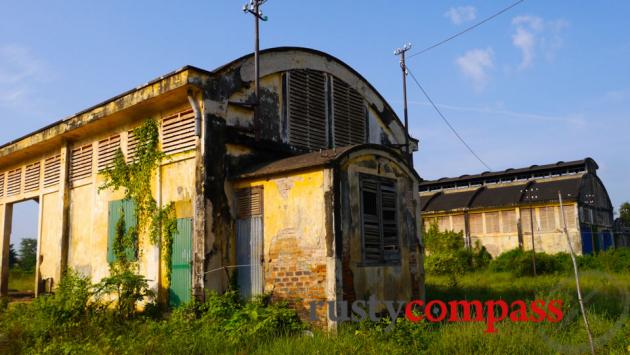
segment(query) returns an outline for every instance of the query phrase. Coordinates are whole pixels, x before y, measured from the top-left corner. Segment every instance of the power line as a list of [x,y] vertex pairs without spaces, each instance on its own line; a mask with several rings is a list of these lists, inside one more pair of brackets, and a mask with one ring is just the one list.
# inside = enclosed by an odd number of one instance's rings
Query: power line
[[411,58],[417,56],[437,47],[470,31],[491,20],[508,11],[514,7],[525,1],[526,0],[519,0],[507,7],[477,23],[457,33],[422,50],[413,54],[409,55],[408,58]]
[[482,164],[490,171],[492,171],[489,165],[484,162],[478,155],[470,146],[461,136],[444,115],[425,90],[416,78],[412,71],[411,71],[407,65],[407,71],[413,80],[436,111],[442,119],[455,135],[464,145],[472,154]]

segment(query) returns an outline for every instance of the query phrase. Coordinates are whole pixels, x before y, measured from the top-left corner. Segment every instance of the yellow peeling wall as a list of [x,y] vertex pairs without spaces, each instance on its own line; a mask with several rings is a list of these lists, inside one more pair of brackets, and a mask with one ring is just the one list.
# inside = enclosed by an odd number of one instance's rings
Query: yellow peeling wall
[[[91,176],[71,183],[68,190],[67,217],[68,244],[67,249],[67,266],[90,278],[94,283],[109,275],[109,265],[107,261],[108,229],[108,207],[110,201],[121,200],[124,196],[123,191],[99,190],[105,181],[103,174],[98,174],[98,142],[111,136],[121,134],[121,147],[125,152],[127,141],[126,132],[140,125],[143,120],[139,119],[123,125],[113,126],[107,131],[91,132],[82,136],[80,140],[69,143],[68,150],[88,144],[92,144],[93,148]],[[0,199],[0,203],[14,203],[33,198],[38,199],[40,204],[39,266],[38,271],[40,280],[52,278],[54,288],[61,280],[63,220],[64,206],[62,185],[61,180],[58,185],[30,193],[26,193],[8,198]],[[195,150],[168,156],[163,162],[159,174],[154,174],[153,183],[154,196],[163,206],[174,201],[176,210],[177,218],[193,218],[192,202],[195,189]],[[139,272],[149,280],[150,287],[157,290],[160,279],[162,287],[160,296],[166,295],[165,265],[161,265],[158,246],[152,244],[147,236],[139,236]],[[187,103],[176,108],[153,115],[144,116],[143,119],[150,118],[159,119],[191,108]],[[58,154],[63,150],[59,147],[49,154]],[[44,166],[42,162],[41,173],[43,182]],[[23,166],[31,162],[24,161],[17,166]],[[14,167],[1,168],[2,173]],[[36,158],[43,161],[44,157]]]
[[[330,250],[332,239],[331,221],[332,211],[327,210],[332,207],[332,202],[328,199],[332,190],[331,175],[330,170],[317,170],[268,179],[234,183],[234,189],[258,186],[262,186],[264,191],[264,215],[263,219],[265,292],[273,292],[273,296],[279,299],[290,300],[303,318],[308,320],[309,312],[309,301],[326,301],[330,296],[328,286],[327,271],[328,255],[334,258]],[[320,307],[319,317],[322,322],[326,319],[326,308]]]
[[[468,215],[475,214],[482,214],[483,227],[484,233],[469,233],[472,246],[478,241],[494,258],[502,253],[519,247],[518,217],[523,213],[527,213],[529,206],[526,205],[522,207],[504,208],[480,209],[467,211]],[[534,244],[536,251],[553,254],[561,252],[569,252],[569,248],[562,228],[563,226],[558,203],[533,205],[534,211]],[[582,243],[579,223],[577,219],[578,213],[577,205],[573,202],[564,204],[565,214],[575,219],[567,220],[568,230],[573,249],[578,254],[582,254]],[[501,218],[498,223],[499,230],[505,230],[504,225],[508,223],[512,223],[513,232],[488,233],[486,213],[514,211],[516,220],[508,222]],[[450,212],[424,213],[424,230],[427,230],[430,224],[441,220],[442,224],[438,223],[440,231],[451,230],[453,226],[449,216],[462,216],[464,211],[454,211]],[[555,228],[551,230],[541,230],[537,221],[541,221],[540,208],[554,207],[554,222]],[[527,250],[532,250],[532,240],[529,225],[524,225],[522,234],[523,248]]]

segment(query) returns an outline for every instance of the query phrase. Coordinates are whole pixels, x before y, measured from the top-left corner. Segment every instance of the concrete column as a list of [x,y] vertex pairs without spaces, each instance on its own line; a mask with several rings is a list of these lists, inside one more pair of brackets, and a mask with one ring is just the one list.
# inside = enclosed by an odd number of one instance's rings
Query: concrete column
[[[204,192],[204,187],[206,176],[206,170],[204,165],[205,159],[205,128],[204,109],[201,109],[199,120],[201,120],[200,129],[200,136],[197,137],[196,142],[195,171],[195,195],[192,202],[193,206],[193,239],[192,250],[193,254],[192,267],[192,284],[193,296],[201,300],[205,295],[204,291],[205,255],[206,221],[206,208]],[[200,106],[203,107],[203,99],[202,102]]]
[[0,297],[8,296],[9,266],[9,249],[11,230],[13,206],[12,204],[0,205],[0,276]]
[[59,200],[62,210],[62,214],[61,227],[59,232],[60,238],[60,265],[58,273],[60,280],[53,280],[54,284],[58,284],[67,269],[68,265],[69,232],[69,227],[70,187],[70,156],[71,150],[66,142],[62,147],[60,152],[61,158],[60,165],[61,163],[59,194]]

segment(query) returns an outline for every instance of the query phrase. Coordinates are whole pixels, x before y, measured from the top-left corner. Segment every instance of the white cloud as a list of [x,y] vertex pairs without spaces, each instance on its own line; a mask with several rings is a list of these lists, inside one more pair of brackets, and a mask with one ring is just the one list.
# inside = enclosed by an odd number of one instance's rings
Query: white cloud
[[[460,106],[445,104],[437,104],[441,109],[452,110],[450,111],[477,113],[487,115],[499,116],[503,118],[510,118],[521,121],[531,121],[554,122],[561,123],[574,128],[581,128],[586,126],[587,122],[583,114],[579,113],[575,113],[559,116],[535,113],[527,112],[520,112],[507,109],[501,105],[469,107],[467,106]],[[428,103],[412,100],[408,103],[426,106],[430,105]]]
[[562,39],[561,32],[568,26],[568,22],[562,19],[547,21],[540,17],[536,16],[521,15],[513,18],[511,23],[516,27],[515,32],[512,36],[512,44],[521,51],[522,57],[519,69],[525,69],[533,65],[536,54],[538,50],[542,51],[546,59],[552,61],[555,53],[562,45]]
[[476,90],[479,91],[483,90],[488,80],[488,70],[494,67],[493,57],[494,53],[491,47],[486,49],[474,49],[467,51],[463,56],[456,58],[456,63],[463,74],[467,77],[471,79]]
[[450,19],[453,24],[458,25],[470,21],[474,20],[476,17],[476,8],[472,6],[460,6],[458,7],[451,7],[448,11],[444,13],[444,16]]
[[14,45],[5,45],[0,47],[0,105],[7,106],[19,106],[28,100],[28,96],[36,89],[38,84],[49,79],[48,71],[44,63],[38,60],[27,48]]

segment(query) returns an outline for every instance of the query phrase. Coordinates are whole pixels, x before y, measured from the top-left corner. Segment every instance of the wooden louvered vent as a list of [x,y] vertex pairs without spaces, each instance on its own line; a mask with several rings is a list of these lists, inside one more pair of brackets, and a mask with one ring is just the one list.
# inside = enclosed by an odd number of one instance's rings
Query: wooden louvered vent
[[333,109],[333,118],[334,142],[335,146],[344,146],[365,143],[366,127],[366,112],[362,96],[347,84],[334,76],[333,83],[333,93],[332,97]]
[[112,167],[117,153],[120,148],[121,139],[119,135],[115,135],[103,140],[99,141],[98,146],[98,171],[100,172],[108,169]]
[[236,194],[236,199],[237,215],[239,219],[243,219],[248,218],[254,216],[261,216],[263,213],[263,187],[253,187],[251,188],[246,188],[238,190]]
[[93,149],[92,144],[89,144],[72,150],[71,155],[70,178],[71,181],[75,181],[92,176]]
[[133,130],[129,130],[131,131],[128,131],[127,142],[127,160],[128,162],[132,162],[136,160],[136,155],[138,147],[138,139]]
[[395,183],[376,178],[364,177],[361,181],[362,228],[363,242],[363,253],[364,263],[369,264],[396,264],[400,262],[400,243],[399,243],[396,202],[397,197]]
[[327,129],[326,77],[324,73],[310,70],[296,70],[288,73],[288,128],[289,144],[314,150],[328,148]]
[[166,154],[173,154],[195,149],[195,119],[193,111],[190,110],[162,119],[162,151]]
[[41,168],[41,164],[39,161],[32,164],[26,166],[25,171],[25,175],[24,192],[30,192],[35,191],[39,189],[40,181]]
[[44,180],[43,184],[45,188],[51,187],[59,184],[60,179],[61,165],[61,155],[56,155],[46,159],[44,162]]
[[13,196],[17,195],[21,193],[22,173],[22,168],[18,168],[8,172],[7,183],[7,189],[6,196]]
[[3,172],[1,173],[0,174],[0,198],[3,198],[5,194],[5,178],[6,174]]

